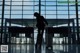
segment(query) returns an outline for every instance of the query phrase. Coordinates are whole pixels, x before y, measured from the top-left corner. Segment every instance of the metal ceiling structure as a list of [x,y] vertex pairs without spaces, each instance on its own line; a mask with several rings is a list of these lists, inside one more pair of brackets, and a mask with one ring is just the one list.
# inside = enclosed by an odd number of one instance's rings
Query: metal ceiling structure
[[[36,25],[36,19],[6,19],[7,24],[8,23],[11,23],[21,25],[28,27],[35,27]],[[57,27],[57,25],[66,24],[74,22],[74,19],[46,19],[48,23],[48,26],[51,27],[56,25]]]

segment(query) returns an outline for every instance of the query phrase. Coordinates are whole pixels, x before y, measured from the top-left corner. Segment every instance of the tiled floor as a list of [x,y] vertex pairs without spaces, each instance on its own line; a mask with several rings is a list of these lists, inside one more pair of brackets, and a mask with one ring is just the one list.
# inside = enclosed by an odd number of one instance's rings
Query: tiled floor
[[46,49],[46,46],[45,45],[41,47],[43,48],[41,50],[39,49],[36,50],[34,47],[34,45],[9,45],[9,49],[8,53],[80,53],[80,45],[53,45],[53,49],[52,50],[50,49]]

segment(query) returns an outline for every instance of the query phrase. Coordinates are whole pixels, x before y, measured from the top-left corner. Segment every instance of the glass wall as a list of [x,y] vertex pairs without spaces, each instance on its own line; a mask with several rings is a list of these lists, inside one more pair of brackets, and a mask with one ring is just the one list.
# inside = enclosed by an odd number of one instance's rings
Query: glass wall
[[[46,18],[47,18],[51,19],[49,18],[54,19],[66,19],[64,18],[68,19],[71,18],[75,18],[75,13],[76,15],[75,8],[75,0],[69,0],[71,1],[65,0],[66,1],[62,0],[53,0],[55,1],[51,0],[41,0],[41,14]],[[4,18],[17,18],[15,19],[20,18],[22,19],[29,18],[33,19],[34,18],[33,15],[34,12],[38,12],[39,10],[39,0],[5,0],[5,9]],[[2,7],[2,0],[0,2],[0,10]],[[1,9],[0,12],[2,11]],[[0,16],[1,18],[1,14]]]
[[[75,0],[41,0],[41,7],[40,5],[41,11],[41,15],[42,15],[47,19],[74,19],[75,21],[75,27],[76,25],[76,18],[75,20],[76,16],[76,11],[75,4]],[[4,21],[6,18],[11,19],[23,19],[21,20],[26,19],[35,19],[34,15],[33,17],[34,12],[39,12],[39,0],[5,0],[5,4],[4,8],[5,6],[4,17]],[[0,0],[0,22],[1,24],[2,12],[2,4],[3,0]],[[18,24],[13,25],[15,24],[14,23],[10,23],[10,25],[8,22],[7,26],[16,26],[14,25],[18,26]],[[80,9],[79,11],[80,7],[78,5],[78,12],[80,15],[80,11],[79,13]],[[25,24],[21,21],[20,23],[22,24],[20,26],[25,26],[23,24]],[[58,21],[55,22],[56,24],[57,27],[59,23]],[[78,0],[78,4],[80,4],[79,2],[80,2],[79,0]],[[35,35],[37,32],[38,31],[35,31]],[[61,24],[64,26],[65,26],[65,24]],[[55,24],[53,23],[48,23],[51,24]],[[4,24],[5,26],[5,21]],[[72,26],[71,23],[70,25]],[[68,24],[67,22],[66,24]]]
[[[76,15],[75,8],[75,0],[69,0],[71,1],[65,0],[66,1],[62,0],[53,0],[55,1],[51,0],[41,0],[41,7],[40,5],[41,9],[41,13],[45,18],[50,19],[69,19],[76,18],[75,13]],[[4,18],[15,19],[33,19],[36,17],[33,16],[34,12],[39,12],[39,0],[5,0],[5,9]],[[0,2],[0,13],[1,11],[2,13],[1,7],[2,9],[2,0]],[[0,14],[0,19],[1,17],[1,13]]]

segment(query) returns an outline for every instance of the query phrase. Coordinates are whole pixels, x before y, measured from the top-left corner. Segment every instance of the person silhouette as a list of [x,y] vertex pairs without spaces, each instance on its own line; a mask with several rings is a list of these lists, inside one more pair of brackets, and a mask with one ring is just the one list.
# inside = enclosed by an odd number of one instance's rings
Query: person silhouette
[[35,12],[34,15],[36,18],[37,23],[36,26],[38,28],[37,41],[35,46],[37,49],[37,47],[41,48],[42,41],[43,37],[44,30],[46,25],[48,25],[48,23],[44,17],[39,14],[40,13]]

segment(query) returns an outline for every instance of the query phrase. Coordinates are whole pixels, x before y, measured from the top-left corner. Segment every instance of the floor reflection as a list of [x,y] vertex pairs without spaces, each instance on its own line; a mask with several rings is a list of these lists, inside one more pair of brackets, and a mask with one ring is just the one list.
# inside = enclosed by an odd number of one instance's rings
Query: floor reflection
[[24,44],[26,45],[9,45],[9,51],[8,49],[9,52],[7,53],[80,53],[80,45],[53,45],[52,49],[46,49],[46,46],[43,47],[43,45],[41,49],[37,48],[39,49],[35,49],[34,45],[28,45]]

